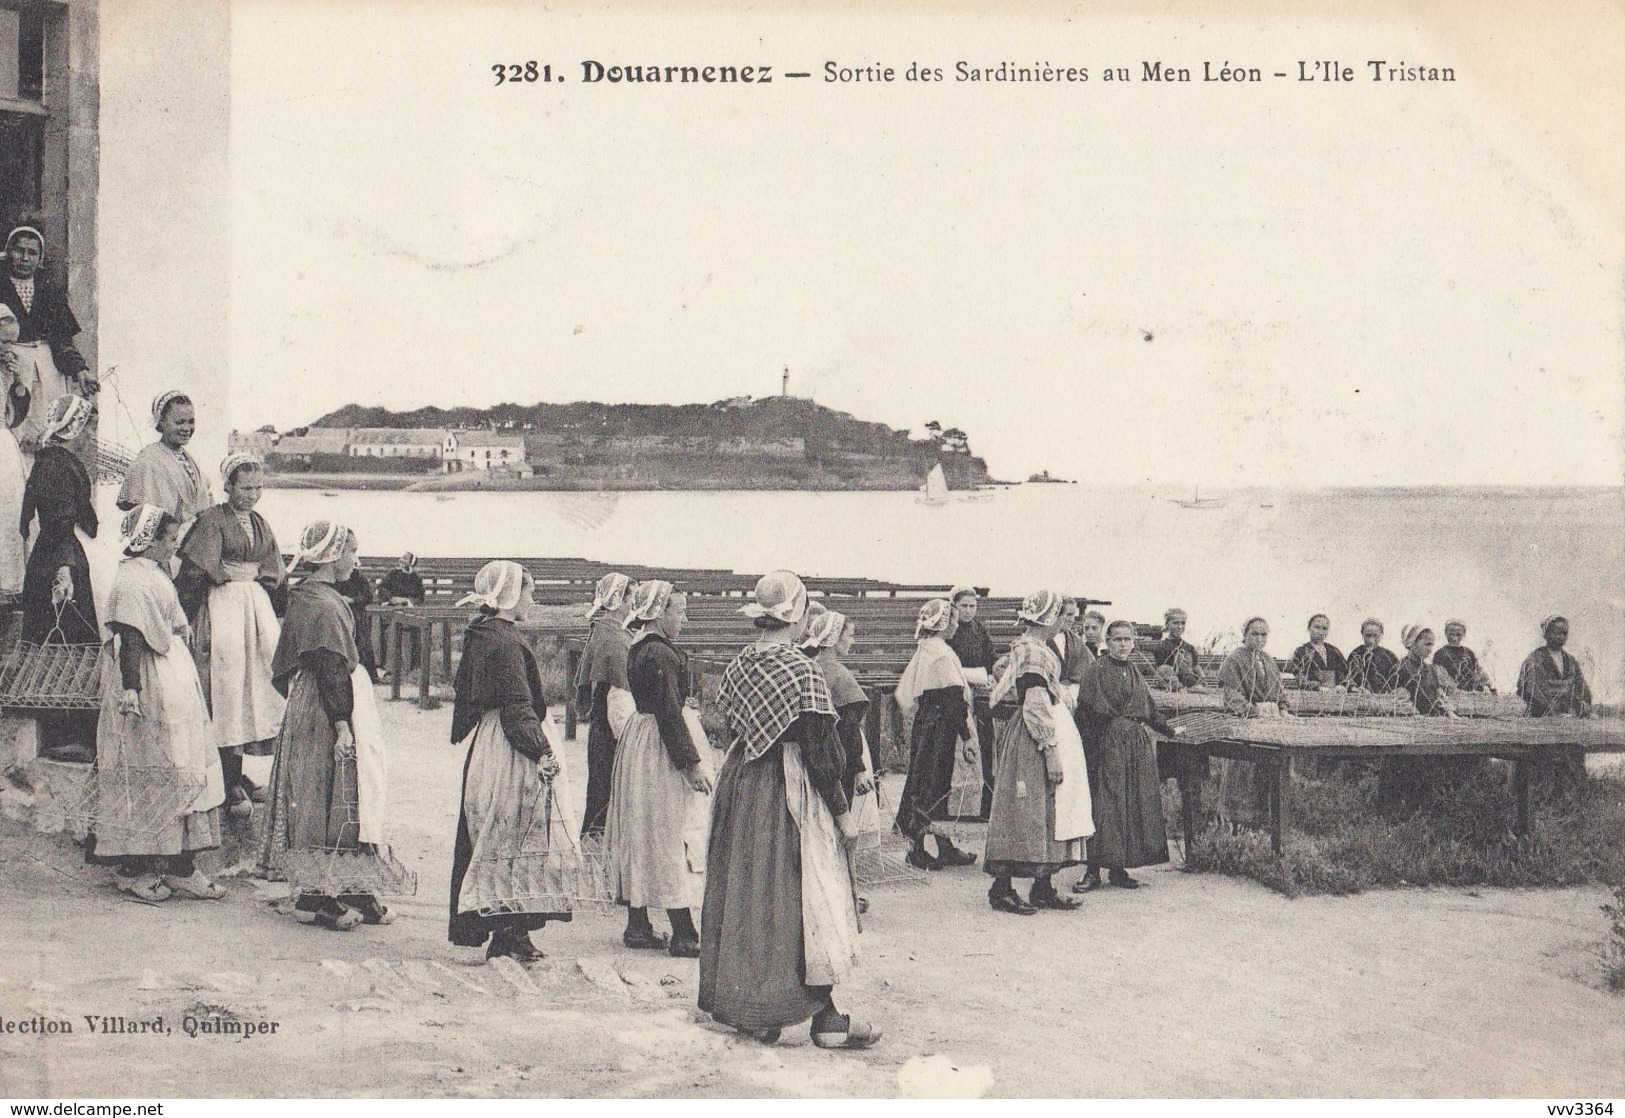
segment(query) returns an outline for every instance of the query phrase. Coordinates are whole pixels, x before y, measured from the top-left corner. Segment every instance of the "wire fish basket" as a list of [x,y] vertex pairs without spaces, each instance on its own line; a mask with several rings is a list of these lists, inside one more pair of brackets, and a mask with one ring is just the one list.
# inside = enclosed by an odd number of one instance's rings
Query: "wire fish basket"
[[1390,749],[1411,746],[1486,746],[1559,748],[1568,747],[1616,750],[1625,749],[1625,718],[1507,718],[1451,719],[1442,717],[1271,718],[1247,718],[1204,712],[1179,716],[1171,721],[1181,730],[1181,740],[1196,744],[1225,740],[1293,748],[1361,748]]
[[855,884],[860,890],[893,886],[911,887],[929,885],[930,874],[906,863],[906,855],[910,845],[906,838],[896,832],[893,826],[896,809],[889,801],[878,778],[871,793],[875,799],[875,809],[852,847],[851,865]]
[[41,645],[20,643],[0,664],[0,709],[94,710],[100,708],[101,672],[100,665],[101,645]]
[[289,883],[295,892],[308,892],[331,896],[355,893],[368,893],[380,896],[412,896],[418,891],[416,874],[398,860],[385,844],[363,844],[358,848],[294,848],[273,852],[270,868]]
[[96,480],[106,483],[123,481],[133,463],[133,454],[127,448],[110,441],[91,437],[86,440],[86,463]]
[[894,843],[889,836],[871,832],[860,836],[852,851],[852,867],[856,886],[861,890],[898,886],[905,887],[917,887],[931,884],[929,874],[908,864],[906,860],[907,843]]
[[534,807],[525,814],[523,828],[513,840],[492,842],[493,853],[473,860],[465,874],[459,899],[466,909],[485,915],[568,912],[587,906],[610,906],[616,901],[609,884],[607,849],[601,836],[586,838],[578,836],[559,800],[553,781],[542,784]]
[[169,766],[120,766],[112,771],[91,771],[78,795],[62,799],[35,818],[35,829],[45,833],[66,832],[79,835],[93,831],[107,844],[134,845],[161,836],[190,811],[204,789],[204,775],[184,772]]
[[1457,692],[1450,697],[1451,706],[1461,718],[1516,718],[1526,715],[1526,706],[1523,700],[1515,696],[1488,692]]
[[1338,691],[1312,691],[1290,690],[1286,692],[1288,708],[1295,714],[1301,716],[1377,717],[1417,716],[1418,712],[1407,693],[1399,691],[1384,694]]
[[1201,711],[1223,711],[1225,707],[1222,693],[1203,691],[1171,691],[1152,688],[1151,693],[1154,704],[1159,714],[1163,717]]

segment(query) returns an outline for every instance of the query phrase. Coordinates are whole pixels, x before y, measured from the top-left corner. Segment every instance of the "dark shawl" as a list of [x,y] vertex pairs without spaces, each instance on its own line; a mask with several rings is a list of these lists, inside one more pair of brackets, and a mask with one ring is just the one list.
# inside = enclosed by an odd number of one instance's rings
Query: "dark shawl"
[[1475,653],[1464,645],[1451,646],[1447,644],[1436,651],[1433,657],[1434,664],[1452,678],[1461,691],[1483,691],[1489,689]]
[[43,341],[49,344],[57,370],[70,380],[87,369],[87,362],[74,345],[74,339],[82,330],[70,307],[66,292],[36,271],[32,310],[25,309],[8,273],[0,278],[0,301],[11,308],[18,320],[20,329],[19,341],[25,343]]
[[176,580],[178,594],[188,617],[195,620],[210,588],[223,585],[229,581],[224,568],[225,563],[258,563],[258,581],[271,594],[286,581],[286,571],[275,536],[266,520],[257,512],[249,511],[255,538],[249,539],[230,504],[220,504],[200,513],[179,550],[181,565]]
[[688,697],[688,670],[686,657],[661,634],[648,632],[633,643],[629,654],[627,672],[630,689],[637,711],[655,716],[661,741],[673,765],[681,771],[700,763],[700,756],[683,715],[684,702]]
[[1349,654],[1347,659],[1349,672],[1348,684],[1351,688],[1362,689],[1374,693],[1390,693],[1397,687],[1399,660],[1394,653],[1380,646],[1369,648],[1363,645]]
[[[992,669],[996,658],[995,648],[987,627],[980,619],[976,618],[967,623],[961,621],[954,636],[946,642],[958,657],[963,667]],[[836,705],[842,705],[842,699],[837,694]]]
[[[88,558],[75,533],[76,527],[93,539],[99,528],[88,471],[78,457],[64,447],[49,444],[41,448],[24,488],[19,530],[26,540],[36,514],[41,530],[26,563],[22,598],[24,610],[21,638],[26,642],[37,644],[59,635],[63,644],[101,644],[102,636],[98,623]],[[74,582],[74,596],[58,620],[52,594],[57,569],[68,566]]]
[[1294,651],[1291,661],[1290,669],[1305,689],[1317,689],[1320,685],[1329,687],[1347,682],[1349,674],[1349,663],[1340,650],[1328,643],[1323,644],[1318,653],[1312,642],[1305,642]]
[[[1120,662],[1107,655],[1092,662],[1085,671],[1080,687],[1078,706],[1078,720],[1081,730],[1086,727],[1096,736],[1101,735],[1114,719],[1124,718],[1143,723],[1169,736],[1172,731],[1157,717],[1149,689],[1143,677],[1132,662]],[[1085,744],[1090,744],[1086,735]]]
[[1265,702],[1279,703],[1285,699],[1284,686],[1279,668],[1272,656],[1260,651],[1255,651],[1244,645],[1234,650],[1226,657],[1218,673],[1218,682],[1225,691],[1225,703],[1234,713],[1247,714],[1249,704]]
[[1584,715],[1590,712],[1592,694],[1578,661],[1565,650],[1560,652],[1561,668],[1555,663],[1548,649],[1544,645],[1529,654],[1520,670],[1516,694],[1525,701],[1531,716],[1539,717],[1568,714]]
[[541,728],[547,711],[534,654],[520,638],[513,621],[484,615],[471,623],[465,633],[462,658],[456,675],[451,740],[455,744],[468,738],[485,714],[500,710],[503,732],[512,748],[534,761],[552,752]]
[[1204,682],[1201,672],[1196,648],[1187,641],[1166,637],[1154,644],[1151,653],[1154,667],[1174,667],[1177,685],[1187,688],[1198,686]]
[[630,690],[627,669],[632,636],[619,622],[612,619],[594,619],[591,624],[574,681],[577,709],[585,712],[590,706],[595,685],[600,683],[626,690]]
[[1445,686],[1441,679],[1441,673],[1434,664],[1417,660],[1409,655],[1400,661],[1397,673],[1397,687],[1409,696],[1420,715],[1443,716],[1449,712],[1444,700]]
[[345,674],[353,673],[360,660],[354,636],[353,619],[349,606],[331,583],[304,580],[289,591],[287,612],[272,662],[273,685],[286,696],[292,675],[299,669],[304,658],[315,653],[328,653],[343,661]]
[[379,582],[379,588],[385,599],[396,598],[403,598],[422,606],[426,596],[424,582],[419,574],[397,568],[387,573]]
[[864,768],[862,725],[870,702],[867,693],[850,671],[841,661],[833,648],[822,648],[813,660],[822,672],[829,687],[838,718],[837,731],[846,754],[846,764],[844,777],[847,782],[848,799],[852,799],[851,784]]
[[1061,662],[1060,682],[1076,684],[1081,683],[1085,670],[1094,658],[1082,636],[1072,633],[1059,633],[1050,642]]

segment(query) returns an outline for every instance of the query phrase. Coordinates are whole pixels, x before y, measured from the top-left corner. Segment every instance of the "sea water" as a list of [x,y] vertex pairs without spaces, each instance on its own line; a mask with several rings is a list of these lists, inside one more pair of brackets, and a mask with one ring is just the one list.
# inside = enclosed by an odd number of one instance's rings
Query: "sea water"
[[1224,651],[1233,646],[1245,618],[1260,614],[1271,624],[1270,651],[1285,657],[1305,636],[1308,616],[1323,611],[1332,618],[1331,641],[1346,652],[1359,644],[1360,621],[1372,615],[1387,624],[1386,646],[1397,651],[1404,624],[1426,623],[1443,639],[1443,621],[1458,617],[1499,690],[1511,690],[1522,658],[1540,643],[1539,622],[1553,612],[1571,618],[1570,650],[1580,657],[1600,701],[1618,702],[1625,693],[1625,489],[1204,490],[1219,507],[1183,508],[1186,492],[1059,485],[1024,485],[972,494],[954,493],[944,505],[925,504],[909,492],[793,492],[459,493],[454,496],[399,492],[267,490],[260,507],[287,550],[312,518],[337,518],[357,530],[364,555],[416,552],[426,556],[556,556],[660,566],[721,568],[754,573],[784,566],[803,574],[868,577],[908,583],[970,583],[1012,596],[1043,586],[1110,602],[1105,615],[1155,622],[1174,604],[1190,613],[1188,640]]

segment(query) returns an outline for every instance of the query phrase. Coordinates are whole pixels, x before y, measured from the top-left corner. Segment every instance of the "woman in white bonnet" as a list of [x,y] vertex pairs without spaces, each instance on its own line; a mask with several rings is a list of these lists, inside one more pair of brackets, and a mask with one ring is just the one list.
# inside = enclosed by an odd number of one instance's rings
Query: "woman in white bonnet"
[[743,612],[753,618],[759,637],[725,669],[717,702],[728,729],[731,745],[714,789],[701,934],[699,1008],[719,1021],[772,1044],[783,1028],[812,1018],[812,1039],[819,1048],[863,1049],[879,1041],[881,1031],[839,1012],[832,999],[833,987],[846,980],[856,960],[858,926],[849,857],[843,847],[859,834],[841,782],[846,757],[835,726],[836,714],[827,683],[812,660],[795,649],[808,627],[807,591],[799,578],[786,570],[763,576]]
[[[703,901],[705,827],[690,827],[696,817],[703,819],[712,787],[709,743],[688,713],[691,705],[687,657],[675,645],[686,619],[686,597],[664,580],[648,580],[638,585],[625,626],[634,636],[626,670],[636,711],[618,743],[606,831],[610,887],[616,901],[629,909],[622,944],[638,949],[666,949],[675,957],[697,958],[701,947],[691,910]],[[671,929],[670,941],[652,928],[649,907],[665,909]]]
[[[360,879],[379,876],[363,871],[384,853],[387,781],[381,725],[372,684],[360,664],[351,610],[334,586],[353,571],[357,550],[356,536],[340,523],[318,520],[305,528],[290,568],[308,567],[311,573],[289,591],[287,610],[272,663],[272,683],[287,699],[286,713],[276,741],[263,863],[273,869],[282,869],[296,889],[296,911],[333,930],[348,931],[360,924],[387,924],[395,917]],[[336,882],[321,874],[301,882],[313,861],[354,872],[358,883]]]
[[[107,600],[107,639],[99,727],[98,794],[93,860],[114,862],[116,886],[132,900],[158,904],[177,894],[195,899],[220,900],[226,893],[195,865],[195,854],[219,846],[223,781],[195,668],[186,645],[187,623],[166,568],[175,551],[178,522],[155,506],[143,505],[125,515],[122,527],[124,553]],[[176,791],[182,793],[175,809],[155,826],[148,816],[155,801],[172,802]]]
[[583,837],[603,834],[609,805],[618,738],[633,711],[626,670],[632,637],[624,625],[635,585],[623,574],[613,571],[601,577],[596,585],[594,600],[586,615],[591,623],[574,682],[577,711],[588,720],[587,771],[584,814],[581,829]]

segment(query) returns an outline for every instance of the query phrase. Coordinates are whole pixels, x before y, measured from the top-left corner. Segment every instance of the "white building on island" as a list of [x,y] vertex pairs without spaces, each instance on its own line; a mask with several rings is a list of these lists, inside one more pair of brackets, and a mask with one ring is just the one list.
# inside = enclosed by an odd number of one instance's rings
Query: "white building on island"
[[442,444],[441,458],[446,472],[499,469],[527,473],[525,442],[523,435],[486,431],[454,431],[446,434]]

